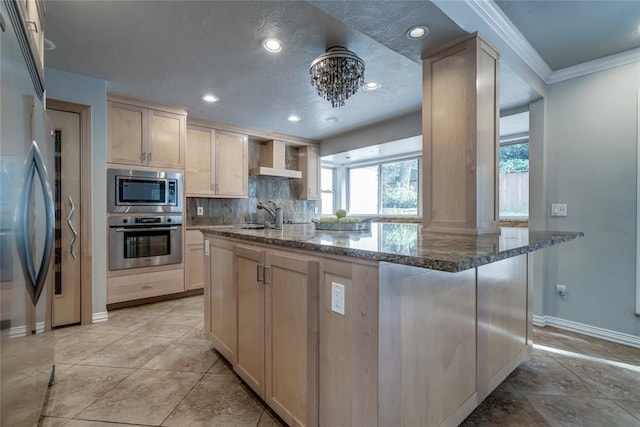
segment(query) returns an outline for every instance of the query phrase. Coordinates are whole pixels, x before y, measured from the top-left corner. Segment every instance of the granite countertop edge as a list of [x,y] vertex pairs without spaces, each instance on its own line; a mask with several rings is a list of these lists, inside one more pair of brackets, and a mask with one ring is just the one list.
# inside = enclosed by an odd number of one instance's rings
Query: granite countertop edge
[[462,257],[457,260],[447,260],[426,256],[420,256],[406,255],[337,246],[270,236],[262,236],[243,233],[244,230],[238,229],[232,226],[192,226],[188,229],[197,229],[204,233],[229,238],[246,241],[280,246],[291,249],[309,250],[326,254],[351,257],[381,262],[386,262],[447,272],[455,273],[543,249],[585,237],[583,232],[576,232],[554,236],[548,239],[518,247],[496,252],[478,255],[474,257]]

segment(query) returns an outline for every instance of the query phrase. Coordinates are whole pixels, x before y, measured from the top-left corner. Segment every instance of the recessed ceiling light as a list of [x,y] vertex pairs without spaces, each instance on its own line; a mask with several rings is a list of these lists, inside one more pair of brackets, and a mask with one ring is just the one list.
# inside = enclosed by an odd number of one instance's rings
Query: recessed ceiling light
[[279,52],[283,50],[284,45],[282,41],[276,38],[267,38],[262,41],[263,48],[269,52],[274,53]]
[[48,51],[53,50],[56,48],[56,45],[50,40],[46,38],[44,40],[44,50]]
[[219,101],[219,98],[211,94],[206,94],[201,97],[201,98],[203,101],[211,103],[214,103]]
[[301,118],[299,116],[295,115],[290,115],[288,118],[289,121],[293,122],[297,122],[301,120]]
[[636,35],[640,35],[640,26],[636,27],[633,31],[633,34]]
[[381,88],[381,84],[377,82],[371,81],[363,84],[363,89],[367,91],[373,91],[378,89]]
[[325,120],[329,123],[336,123],[340,121],[340,118],[333,116],[329,117],[328,116]]
[[407,31],[406,36],[410,39],[414,39],[412,40],[419,39],[425,37],[428,33],[429,32],[429,28],[425,26],[416,26],[411,28]]

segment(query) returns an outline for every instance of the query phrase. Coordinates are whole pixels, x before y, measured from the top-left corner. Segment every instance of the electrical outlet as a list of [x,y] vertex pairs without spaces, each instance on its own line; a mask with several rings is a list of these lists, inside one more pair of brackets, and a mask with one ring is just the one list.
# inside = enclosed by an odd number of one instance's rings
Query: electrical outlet
[[316,205],[314,208],[314,213],[317,214],[318,214],[318,208]]
[[567,215],[567,204],[552,204],[551,209],[551,216],[556,217],[566,217]]
[[204,210],[205,209],[201,206],[198,206],[197,209],[197,216],[203,216]]
[[210,242],[209,240],[205,240],[204,243],[204,248],[205,256],[210,256]]
[[345,315],[345,289],[344,285],[338,283],[332,282],[331,291],[331,308],[333,312],[343,315]]
[[560,284],[556,284],[556,295],[562,298],[567,298],[568,294],[567,293],[567,289],[566,285]]

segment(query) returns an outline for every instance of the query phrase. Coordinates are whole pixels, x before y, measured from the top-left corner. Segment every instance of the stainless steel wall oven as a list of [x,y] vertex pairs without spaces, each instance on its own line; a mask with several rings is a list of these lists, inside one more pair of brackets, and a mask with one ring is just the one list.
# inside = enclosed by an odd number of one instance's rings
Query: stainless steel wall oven
[[109,269],[114,270],[182,263],[182,216],[141,216],[113,216],[109,218]]

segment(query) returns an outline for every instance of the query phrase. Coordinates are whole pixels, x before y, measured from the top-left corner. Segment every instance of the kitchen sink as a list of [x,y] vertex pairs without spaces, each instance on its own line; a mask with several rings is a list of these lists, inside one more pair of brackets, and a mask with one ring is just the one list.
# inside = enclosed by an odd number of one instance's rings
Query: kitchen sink
[[238,228],[245,229],[264,229],[265,227],[264,225],[260,224],[243,224],[238,226],[240,227]]

